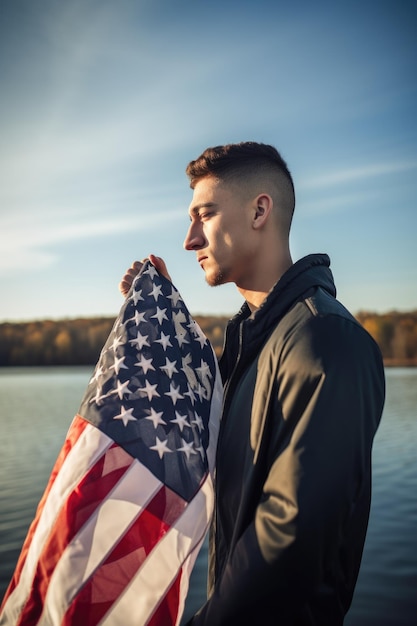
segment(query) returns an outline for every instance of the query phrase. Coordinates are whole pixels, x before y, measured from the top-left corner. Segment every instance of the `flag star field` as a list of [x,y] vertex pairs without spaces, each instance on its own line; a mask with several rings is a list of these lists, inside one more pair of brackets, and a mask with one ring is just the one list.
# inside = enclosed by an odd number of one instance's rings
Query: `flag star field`
[[[189,314],[175,287],[156,272],[155,268],[148,262],[132,289],[105,345],[81,406],[79,413],[143,463],[162,481],[186,499],[191,499],[207,469],[206,451],[209,434],[208,425],[213,384],[214,354],[201,330]],[[184,466],[193,477],[192,481],[182,482]],[[137,316],[135,310],[140,304],[141,313]],[[158,305],[163,299],[164,307]],[[142,288],[136,290],[138,283]]]

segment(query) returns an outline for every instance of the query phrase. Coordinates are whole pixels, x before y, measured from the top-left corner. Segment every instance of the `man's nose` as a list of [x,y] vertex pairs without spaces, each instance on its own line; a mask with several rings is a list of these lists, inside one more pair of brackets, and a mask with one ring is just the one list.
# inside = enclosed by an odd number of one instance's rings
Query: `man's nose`
[[191,251],[196,250],[204,246],[204,238],[202,234],[199,230],[197,226],[193,224],[191,224],[186,235],[183,245],[184,249]]

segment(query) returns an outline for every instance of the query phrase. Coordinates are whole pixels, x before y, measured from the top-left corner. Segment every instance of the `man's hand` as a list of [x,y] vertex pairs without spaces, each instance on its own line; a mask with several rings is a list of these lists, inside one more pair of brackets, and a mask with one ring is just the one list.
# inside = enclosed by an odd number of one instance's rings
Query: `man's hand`
[[[147,260],[146,258],[141,261],[137,261],[133,262],[131,267],[127,270],[119,284],[119,289],[122,295],[126,297],[129,292],[132,285],[134,279],[140,271],[143,265]],[[167,279],[171,281],[171,278],[169,274],[165,263],[162,258],[156,256],[151,254],[148,258],[158,271],[160,274],[164,275]]]

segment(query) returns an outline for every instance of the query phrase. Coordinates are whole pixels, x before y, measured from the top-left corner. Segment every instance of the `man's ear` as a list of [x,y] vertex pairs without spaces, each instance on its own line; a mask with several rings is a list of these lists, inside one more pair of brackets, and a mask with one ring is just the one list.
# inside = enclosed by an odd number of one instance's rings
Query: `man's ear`
[[254,229],[258,229],[264,227],[271,213],[273,205],[273,201],[271,197],[267,194],[260,194],[255,201],[255,210],[252,224]]

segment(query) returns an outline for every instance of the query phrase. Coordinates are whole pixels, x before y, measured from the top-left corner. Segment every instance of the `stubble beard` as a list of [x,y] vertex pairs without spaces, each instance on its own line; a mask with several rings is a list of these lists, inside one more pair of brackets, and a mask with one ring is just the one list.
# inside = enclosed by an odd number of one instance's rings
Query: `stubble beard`
[[213,287],[218,286],[219,286],[226,283],[226,278],[224,272],[219,268],[217,272],[211,275],[206,275],[206,281],[208,285]]

